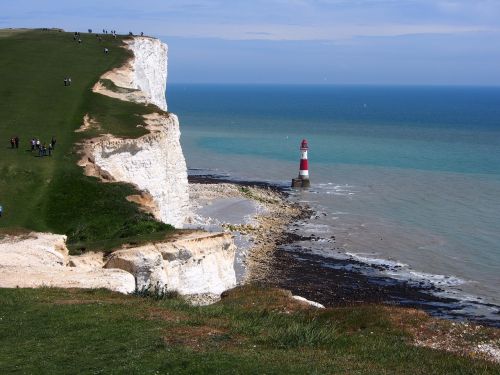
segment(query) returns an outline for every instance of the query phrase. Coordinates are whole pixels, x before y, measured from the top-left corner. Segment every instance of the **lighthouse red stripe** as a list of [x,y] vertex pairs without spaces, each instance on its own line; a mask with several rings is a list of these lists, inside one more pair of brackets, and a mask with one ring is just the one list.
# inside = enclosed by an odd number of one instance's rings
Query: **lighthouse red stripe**
[[308,160],[306,159],[301,159],[300,162],[300,170],[308,170]]

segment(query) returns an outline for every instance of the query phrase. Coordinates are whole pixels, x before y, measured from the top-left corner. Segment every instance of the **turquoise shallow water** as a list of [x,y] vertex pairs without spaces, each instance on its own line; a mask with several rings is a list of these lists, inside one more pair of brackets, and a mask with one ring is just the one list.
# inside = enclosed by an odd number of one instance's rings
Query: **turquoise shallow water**
[[468,298],[478,298],[500,305],[500,264],[500,88],[442,87],[288,86],[248,86],[170,85],[167,93],[170,110],[178,114],[181,122],[182,142],[189,167],[209,170],[213,173],[226,173],[235,178],[257,179],[286,184],[298,173],[298,146],[302,138],[307,138],[310,145],[310,172],[313,185],[311,190],[296,195],[295,199],[305,201],[322,214],[302,228],[305,233],[313,233],[327,239],[334,233],[337,239],[335,247],[327,241],[312,244],[313,250],[331,256],[349,255],[368,262],[391,262],[400,265],[396,277],[430,281]]

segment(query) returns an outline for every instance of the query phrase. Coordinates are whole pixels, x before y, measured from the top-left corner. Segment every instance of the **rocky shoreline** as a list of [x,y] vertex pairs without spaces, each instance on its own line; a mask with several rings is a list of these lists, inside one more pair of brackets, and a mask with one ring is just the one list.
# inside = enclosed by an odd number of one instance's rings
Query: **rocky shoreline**
[[[221,176],[196,175],[188,177],[190,184],[216,185],[222,184],[235,186],[241,193],[264,204],[268,211],[256,216],[257,225],[245,229],[247,233],[251,234],[253,241],[246,260],[248,271],[245,282],[287,289],[308,299],[316,301],[328,307],[379,303],[421,309],[434,316],[460,320],[464,319],[488,326],[499,327],[500,321],[463,313],[465,306],[461,300],[438,296],[440,289],[430,285],[417,285],[378,274],[368,275],[358,269],[371,267],[376,271],[381,265],[369,265],[350,259],[338,259],[320,256],[312,253],[299,242],[312,238],[304,238],[295,234],[291,228],[315,214],[309,207],[302,206],[287,199],[289,194],[286,188],[264,182],[231,180]],[[241,230],[246,228],[230,228],[234,230]]]

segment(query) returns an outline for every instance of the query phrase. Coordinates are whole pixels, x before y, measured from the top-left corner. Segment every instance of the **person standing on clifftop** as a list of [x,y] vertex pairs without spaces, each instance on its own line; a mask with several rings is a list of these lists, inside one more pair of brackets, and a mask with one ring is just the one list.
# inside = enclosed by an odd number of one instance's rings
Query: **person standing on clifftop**
[[55,149],[56,142],[57,142],[55,137],[53,136],[51,140],[51,144],[53,149]]
[[0,217],[2,217],[3,212],[3,208],[0,204]]
[[13,137],[12,136],[10,140],[11,148],[13,149],[15,146],[15,141]]
[[19,144],[20,140],[18,136],[17,135],[14,139],[15,141],[15,146],[17,150],[19,148]]

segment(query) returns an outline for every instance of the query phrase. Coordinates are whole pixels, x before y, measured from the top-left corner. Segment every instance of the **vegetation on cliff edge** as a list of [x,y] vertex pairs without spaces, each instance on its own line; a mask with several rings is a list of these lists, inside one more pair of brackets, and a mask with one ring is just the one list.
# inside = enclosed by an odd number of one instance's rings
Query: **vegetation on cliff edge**
[[[73,34],[54,30],[0,30],[0,200],[4,213],[0,221],[0,228],[7,232],[13,228],[21,228],[67,234],[69,247],[74,251],[109,248],[111,242],[115,245],[129,241],[140,242],[151,235],[169,234],[173,228],[157,221],[150,215],[141,211],[135,203],[129,202],[124,197],[138,192],[130,185],[117,183],[101,183],[95,178],[83,176],[83,171],[76,163],[79,157],[75,144],[86,138],[105,133],[126,137],[137,137],[145,133],[144,128],[136,126],[143,123],[141,115],[157,110],[155,107],[126,102],[93,93],[92,88],[104,72],[121,65],[131,56],[123,47],[124,36],[115,39],[110,35],[102,35],[102,42],[93,34],[81,33],[82,44],[73,39]],[[38,153],[30,151],[29,140],[35,137],[48,144],[53,136],[58,140],[52,157],[38,157]],[[75,134],[87,113],[99,123],[101,129]],[[9,139],[16,136],[20,138],[20,149],[10,149]],[[63,81],[67,76],[72,78],[72,86],[65,87]],[[109,48],[109,55],[103,52],[105,47]]]

